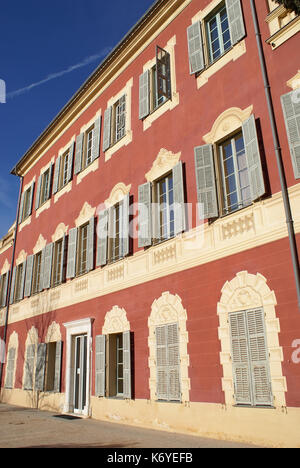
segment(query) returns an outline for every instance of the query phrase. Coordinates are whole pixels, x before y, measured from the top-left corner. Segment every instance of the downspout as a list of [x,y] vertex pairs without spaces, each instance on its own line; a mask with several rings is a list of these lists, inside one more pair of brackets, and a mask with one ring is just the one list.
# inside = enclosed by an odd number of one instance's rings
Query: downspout
[[282,153],[279,140],[273,104],[270,85],[268,77],[265,58],[263,50],[261,34],[258,22],[255,0],[250,0],[252,14],[256,37],[257,45],[264,84],[265,93],[267,101],[269,116],[272,130],[274,147],[279,175],[287,226],[294,273],[295,280],[298,300],[298,306],[300,309],[300,279],[299,260],[294,227],[294,223],[292,215],[287,185],[282,158]]
[[[7,288],[6,303],[6,310],[4,330],[3,337],[3,341],[6,349],[7,330],[9,313],[10,297],[12,278],[13,269],[15,258],[16,245],[18,228],[18,224],[20,208],[20,204],[21,200],[23,185],[23,178],[24,177],[20,176],[20,183],[18,203],[17,208],[17,212],[14,238],[12,255],[11,264],[11,269],[9,275]],[[0,373],[0,389],[2,388],[2,384],[3,368],[4,364],[5,363],[1,362]],[[14,175],[19,175],[15,172],[13,172]]]

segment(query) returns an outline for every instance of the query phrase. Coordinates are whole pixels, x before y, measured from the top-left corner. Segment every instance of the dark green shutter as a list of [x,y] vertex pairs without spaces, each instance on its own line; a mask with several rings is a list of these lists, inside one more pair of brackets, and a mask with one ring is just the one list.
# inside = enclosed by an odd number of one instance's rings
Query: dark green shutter
[[300,103],[296,93],[298,93],[299,95],[300,89],[281,96],[281,100],[288,139],[294,173],[296,179],[300,179]]
[[106,335],[98,335],[95,339],[95,397],[105,397],[105,387],[106,387],[105,383],[106,375],[105,371],[106,365]]
[[245,37],[245,27],[241,2],[240,0],[226,0],[226,6],[228,18],[230,32],[232,45],[234,45],[238,42]]
[[76,146],[75,155],[74,172],[76,175],[80,173],[82,169],[83,146],[84,140],[84,134],[82,133],[76,137]]
[[187,30],[189,59],[190,75],[201,71],[205,68],[204,55],[202,35],[201,22],[199,21],[189,26]]
[[196,182],[197,188],[197,193],[199,208],[199,218],[209,219],[219,216],[218,207],[217,196],[214,165],[213,146],[211,145],[205,145],[194,148],[195,156]]
[[252,116],[244,122],[242,126],[244,142],[248,168],[249,174],[249,178],[251,193],[251,198],[253,202],[265,194],[265,186],[260,154],[259,145],[257,136],[256,125],[254,115],[250,115]]
[[67,269],[67,273],[66,275],[67,279],[71,279],[75,277],[76,273],[77,248],[77,244],[78,230],[77,228],[72,228],[74,229],[70,229],[69,233],[68,248]]
[[138,222],[139,227],[138,232],[138,246],[141,248],[149,246],[152,244],[152,227],[151,194],[151,183],[149,182],[139,186],[138,191],[138,203],[139,207]]
[[147,70],[142,74],[140,75],[139,80],[139,119],[142,119],[148,116],[150,112],[150,76],[149,70]]

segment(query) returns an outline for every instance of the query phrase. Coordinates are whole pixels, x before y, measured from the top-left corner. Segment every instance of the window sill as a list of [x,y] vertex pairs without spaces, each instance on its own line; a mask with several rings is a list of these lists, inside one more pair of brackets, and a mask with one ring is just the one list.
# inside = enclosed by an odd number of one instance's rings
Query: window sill
[[177,92],[172,92],[172,95],[170,99],[161,104],[146,117],[143,120],[143,131],[145,131],[152,126],[153,122],[155,122],[159,117],[165,113],[165,112],[170,111],[174,108],[179,104],[179,93]]
[[234,404],[233,407],[235,408],[239,408],[256,409],[273,410],[277,409],[276,408],[275,406],[265,405],[258,406],[248,405],[238,404]]
[[43,212],[49,209],[51,205],[51,197],[50,199],[43,203],[36,211],[36,218],[38,218],[42,212]]
[[69,193],[72,189],[72,181],[71,181],[63,187],[59,189],[59,191],[55,194],[54,199],[54,204],[58,202],[57,201],[66,193]]
[[133,138],[133,134],[132,130],[127,130],[124,136],[110,147],[105,153],[105,162],[106,162],[111,159],[111,158],[118,150],[124,146],[126,146],[132,142]]
[[77,175],[77,182],[76,180],[77,185],[82,182],[82,181],[86,176],[92,172],[95,172],[99,167],[99,158],[97,158],[90,164],[81,172]]
[[19,232],[21,232],[26,226],[31,224],[32,215],[31,215],[28,217],[20,223],[19,228]]
[[203,72],[201,72],[197,78],[197,88],[199,89],[206,84],[211,77],[225,66],[232,61],[236,61],[238,59],[246,53],[246,43],[243,39],[242,41],[233,46],[232,48],[207,67]]

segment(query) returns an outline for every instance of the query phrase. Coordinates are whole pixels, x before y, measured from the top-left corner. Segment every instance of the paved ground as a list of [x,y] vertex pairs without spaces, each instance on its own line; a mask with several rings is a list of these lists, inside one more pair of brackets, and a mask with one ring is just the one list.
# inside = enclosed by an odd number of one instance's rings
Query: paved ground
[[252,448],[256,447],[231,442],[227,442],[159,431],[149,430],[89,419],[84,419],[31,409],[16,407],[0,403],[0,448],[104,448],[109,449],[116,448],[163,448]]

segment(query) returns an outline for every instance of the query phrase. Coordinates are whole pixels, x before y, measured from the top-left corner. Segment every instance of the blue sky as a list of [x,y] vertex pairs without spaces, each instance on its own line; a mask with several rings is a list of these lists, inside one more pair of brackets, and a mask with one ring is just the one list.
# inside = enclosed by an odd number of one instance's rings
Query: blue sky
[[1,9],[0,44],[0,80],[4,80],[6,87],[6,104],[0,103],[0,156],[1,160],[0,183],[0,238],[6,233],[15,220],[19,185],[19,178],[10,175],[10,171],[31,145],[109,52],[142,16],[154,2],[154,0],[107,1],[95,0],[52,0],[48,2],[37,0],[13,0],[9,2],[2,2]]

